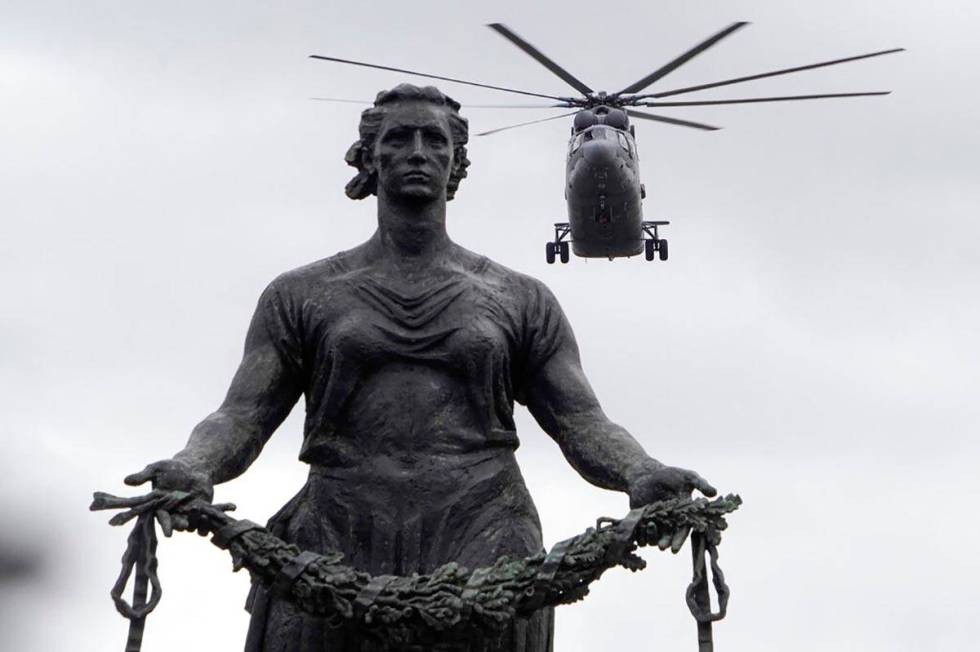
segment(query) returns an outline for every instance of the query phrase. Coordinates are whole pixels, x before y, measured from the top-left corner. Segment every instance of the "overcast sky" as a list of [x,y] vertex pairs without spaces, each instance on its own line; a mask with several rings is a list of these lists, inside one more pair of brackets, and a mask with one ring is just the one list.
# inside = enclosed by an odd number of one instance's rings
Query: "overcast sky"
[[[449,206],[449,232],[458,243],[544,281],[555,291],[576,331],[587,374],[606,410],[660,460],[698,470],[724,492],[739,492],[745,500],[720,548],[732,595],[728,618],[714,628],[720,652],[973,649],[979,636],[980,580],[977,472],[980,369],[980,223],[980,133],[975,2],[780,1],[536,2],[365,2],[6,2],[0,12],[0,394],[0,547],[30,572],[0,580],[0,646],[3,650],[99,652],[123,648],[126,626],[107,597],[127,535],[85,511],[93,489],[126,493],[121,477],[181,448],[192,426],[219,404],[240,355],[245,328],[262,287],[283,271],[356,245],[373,232],[375,202],[346,200],[344,152],[355,138],[360,106],[308,101],[312,95],[371,100],[377,91],[414,78],[308,60],[314,52],[562,95],[571,89],[483,24],[503,21],[588,84],[611,92],[624,87],[736,19],[754,23],[659,82],[663,89],[903,46],[902,54],[705,92],[703,98],[891,89],[890,97],[672,110],[669,114],[725,126],[714,134],[650,123],[636,124],[647,219],[670,219],[671,261],[617,260],[546,266],[542,246],[565,213],[562,191],[568,119],[472,140],[470,174]],[[611,571],[584,602],[558,610],[556,650],[694,650],[697,632],[684,603],[690,557],[653,551],[646,572]],[[160,544],[164,600],[148,622],[144,651],[241,650],[247,623],[245,574],[232,575],[228,556],[197,537],[181,535]],[[627,500],[582,481],[522,409],[519,460],[542,517],[547,546],[585,529],[598,515],[623,516]],[[240,516],[263,522],[301,487],[307,467],[296,460],[303,425],[300,405],[246,475],[218,489],[218,499],[238,502]],[[473,132],[545,116],[546,112],[466,109]],[[447,84],[442,89],[465,104],[523,101],[518,97]]]

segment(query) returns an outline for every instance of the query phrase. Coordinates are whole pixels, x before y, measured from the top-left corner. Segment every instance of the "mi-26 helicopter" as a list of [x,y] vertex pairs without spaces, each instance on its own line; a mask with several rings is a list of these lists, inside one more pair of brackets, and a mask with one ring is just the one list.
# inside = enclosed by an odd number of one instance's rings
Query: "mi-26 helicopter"
[[662,98],[880,56],[905,50],[897,48],[657,92],[640,92],[749,23],[736,22],[701,42],[639,80],[616,92],[595,91],[504,25],[495,23],[488,26],[514,44],[580,93],[576,96],[560,96],[492,85],[379,65],[319,55],[312,58],[367,67],[551,100],[552,104],[504,106],[498,108],[575,108],[573,112],[507,126],[476,134],[484,136],[515,128],[574,116],[566,161],[565,195],[569,221],[554,224],[554,239],[546,243],[546,261],[568,263],[571,253],[584,258],[609,258],[630,257],[644,252],[647,261],[668,259],[668,241],[660,236],[659,229],[670,222],[643,220],[642,201],[646,194],[640,179],[634,126],[629,122],[632,118],[709,131],[718,130],[716,126],[636,110],[631,107],[675,107],[759,103],[866,96],[887,95],[890,91],[857,92],[692,101],[660,101]]

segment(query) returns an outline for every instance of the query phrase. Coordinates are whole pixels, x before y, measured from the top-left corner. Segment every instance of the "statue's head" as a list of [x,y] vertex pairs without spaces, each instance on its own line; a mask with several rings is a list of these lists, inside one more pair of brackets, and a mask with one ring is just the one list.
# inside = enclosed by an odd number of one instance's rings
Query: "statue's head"
[[379,183],[387,194],[422,199],[436,199],[445,188],[446,199],[451,201],[461,180],[466,177],[469,164],[467,157],[468,123],[458,112],[460,105],[434,87],[419,87],[408,84],[401,84],[393,89],[378,94],[373,107],[362,112],[359,128],[359,140],[350,147],[345,158],[348,164],[358,169],[358,174],[346,185],[346,194],[353,199],[362,199],[378,192]]

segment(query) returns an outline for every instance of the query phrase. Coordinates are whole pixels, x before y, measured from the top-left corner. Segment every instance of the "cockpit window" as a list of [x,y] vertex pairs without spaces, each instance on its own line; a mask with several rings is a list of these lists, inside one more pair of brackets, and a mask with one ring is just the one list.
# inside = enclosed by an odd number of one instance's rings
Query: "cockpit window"
[[631,154],[631,151],[628,140],[622,132],[618,131],[616,133],[617,139],[619,143],[623,150],[630,154]]
[[620,147],[632,157],[635,156],[635,149],[627,136],[622,131],[602,125],[598,125],[578,133],[572,138],[569,151],[573,152],[579,149],[584,142],[594,140],[605,140],[616,141]]

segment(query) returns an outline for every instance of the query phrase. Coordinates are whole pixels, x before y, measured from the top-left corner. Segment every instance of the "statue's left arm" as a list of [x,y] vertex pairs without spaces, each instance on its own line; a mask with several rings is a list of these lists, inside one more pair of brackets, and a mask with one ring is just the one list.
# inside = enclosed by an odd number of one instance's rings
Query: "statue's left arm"
[[534,335],[545,341],[544,359],[537,364],[531,359],[529,374],[524,383],[524,401],[541,428],[558,443],[565,457],[584,479],[597,486],[628,493],[633,507],[678,495],[688,495],[694,488],[709,496],[715,495],[715,489],[694,471],[665,465],[648,455],[627,430],[610,420],[603,411],[582,369],[577,345],[574,336],[553,296],[547,291],[546,299],[554,304],[544,309],[556,312],[552,315],[537,315],[541,328],[552,329],[554,333],[539,332]]

